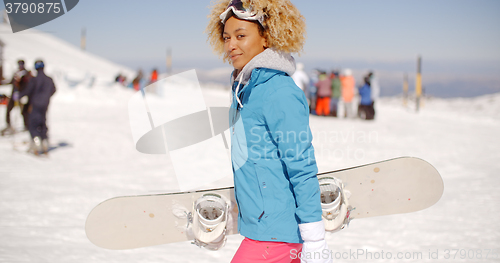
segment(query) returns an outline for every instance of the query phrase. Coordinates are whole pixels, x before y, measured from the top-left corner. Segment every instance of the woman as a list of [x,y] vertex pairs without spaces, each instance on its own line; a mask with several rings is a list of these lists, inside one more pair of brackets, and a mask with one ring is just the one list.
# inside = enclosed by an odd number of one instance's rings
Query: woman
[[[231,154],[234,174],[235,192],[239,210],[238,223],[239,232],[245,237],[231,262],[299,262],[298,256],[301,249],[304,256],[311,255],[315,252],[328,253],[321,213],[319,185],[316,176],[317,170],[309,125],[308,105],[304,93],[295,84],[291,77],[295,70],[295,63],[289,52],[300,52],[304,43],[305,26],[304,19],[295,7],[287,0],[231,0],[221,0],[212,7],[209,24],[207,30],[210,42],[215,52],[223,56],[224,61],[230,61],[234,69],[231,77],[232,91],[232,102],[230,115],[232,147]],[[329,262],[328,260],[316,258],[302,262]]]

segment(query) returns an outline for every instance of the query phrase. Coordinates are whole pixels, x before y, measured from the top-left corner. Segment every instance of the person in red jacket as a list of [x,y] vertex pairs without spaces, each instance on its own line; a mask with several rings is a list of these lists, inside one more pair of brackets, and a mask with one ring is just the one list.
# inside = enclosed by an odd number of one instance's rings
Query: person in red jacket
[[151,72],[150,83],[155,83],[158,79],[158,74],[157,69],[153,69],[152,74]]
[[332,91],[331,88],[331,81],[330,79],[325,72],[321,72],[319,76],[319,80],[315,85],[317,89],[317,94],[316,92],[317,97],[316,106],[316,112],[318,116],[322,116],[320,115],[326,116],[330,115],[330,103]]

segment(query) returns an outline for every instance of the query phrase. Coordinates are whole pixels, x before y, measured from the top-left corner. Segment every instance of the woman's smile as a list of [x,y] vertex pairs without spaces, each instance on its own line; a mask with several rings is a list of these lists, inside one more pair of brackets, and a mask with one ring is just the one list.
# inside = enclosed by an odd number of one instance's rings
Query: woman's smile
[[226,21],[223,34],[225,52],[231,60],[232,64],[235,69],[240,70],[251,60],[257,55],[265,50],[267,45],[266,40],[259,32],[259,25],[255,22],[238,19],[233,16]]

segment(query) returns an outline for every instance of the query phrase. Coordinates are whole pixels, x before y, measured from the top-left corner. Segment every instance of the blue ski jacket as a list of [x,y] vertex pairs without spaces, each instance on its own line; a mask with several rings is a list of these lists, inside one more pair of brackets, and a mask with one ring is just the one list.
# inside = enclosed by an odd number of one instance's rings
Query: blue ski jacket
[[[239,211],[238,222],[239,232],[244,236],[254,240],[299,243],[303,242],[300,235],[298,224],[322,221],[319,184],[316,176],[317,170],[312,143],[312,136],[309,126],[309,109],[304,93],[294,82],[290,76],[296,68],[293,59],[270,49],[267,49],[247,64],[233,82],[233,99],[230,113],[231,153],[234,175],[235,193]],[[278,69],[284,65],[276,65],[276,62],[284,64],[288,73]],[[290,60],[293,65],[293,71],[289,67]]]
[[360,103],[362,105],[371,105],[372,101],[371,96],[371,89],[370,85],[365,83],[362,87],[359,88],[359,93],[361,98]]

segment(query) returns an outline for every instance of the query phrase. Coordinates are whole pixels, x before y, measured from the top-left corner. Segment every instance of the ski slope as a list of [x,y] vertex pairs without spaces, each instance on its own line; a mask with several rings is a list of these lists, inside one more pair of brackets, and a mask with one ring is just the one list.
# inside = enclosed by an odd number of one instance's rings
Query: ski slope
[[[175,177],[169,171],[169,162],[164,156],[141,154],[135,150],[127,114],[128,99],[135,93],[111,82],[119,71],[133,73],[127,69],[81,51],[49,35],[38,33],[27,34],[2,34],[0,38],[9,46],[5,50],[6,64],[14,64],[18,57],[23,55],[29,66],[44,53],[48,74],[53,76],[58,90],[52,99],[48,115],[50,143],[55,149],[51,151],[49,158],[38,158],[24,153],[28,136],[25,132],[12,137],[0,137],[0,262],[215,262],[229,262],[243,238],[239,235],[229,236],[226,246],[217,252],[201,249],[187,242],[123,251],[106,250],[95,246],[85,236],[84,227],[87,214],[101,201],[115,196],[170,192],[178,190]],[[348,228],[327,236],[329,246],[340,258],[334,262],[500,262],[500,193],[497,189],[500,184],[500,139],[500,93],[477,98],[448,100],[438,99],[427,100],[418,114],[410,107],[403,107],[401,98],[382,98],[376,105],[377,113],[376,120],[371,122],[356,120],[311,116],[310,121],[319,170],[328,171],[403,156],[419,157],[433,164],[442,175],[445,186],[444,196],[431,208],[414,213],[357,220],[353,220]],[[204,89],[203,94],[207,105],[227,105],[229,96],[223,89]],[[86,76],[94,76],[96,80],[90,88]],[[5,106],[0,106],[0,121],[5,114]],[[37,43],[36,47],[22,43],[27,41]],[[7,30],[0,24],[0,31]]]
[[25,60],[25,65],[28,70],[35,71],[33,65],[36,60],[41,59],[45,62],[45,70],[48,75],[55,76],[60,78],[66,80],[71,87],[81,84],[89,86],[91,79],[94,79],[94,84],[106,85],[113,81],[120,72],[130,80],[135,74],[132,70],[99,57],[85,51],[51,35],[34,29],[30,29],[25,31],[13,34],[9,24],[0,23],[0,41],[4,42],[3,57],[3,69],[5,78],[10,78],[14,72],[18,70],[17,61],[21,59]]

